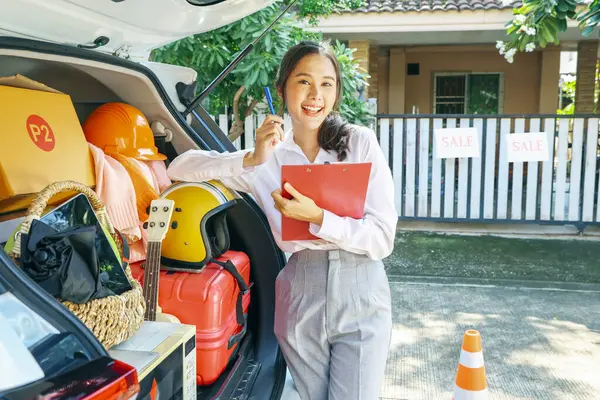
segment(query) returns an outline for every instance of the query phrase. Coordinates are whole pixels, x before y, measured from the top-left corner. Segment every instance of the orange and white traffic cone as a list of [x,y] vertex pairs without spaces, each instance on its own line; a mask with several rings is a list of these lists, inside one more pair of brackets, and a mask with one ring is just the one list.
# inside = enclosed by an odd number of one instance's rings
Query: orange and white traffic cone
[[488,399],[488,393],[484,363],[480,333],[475,330],[467,330],[464,334],[458,369],[456,376],[453,400],[479,400]]

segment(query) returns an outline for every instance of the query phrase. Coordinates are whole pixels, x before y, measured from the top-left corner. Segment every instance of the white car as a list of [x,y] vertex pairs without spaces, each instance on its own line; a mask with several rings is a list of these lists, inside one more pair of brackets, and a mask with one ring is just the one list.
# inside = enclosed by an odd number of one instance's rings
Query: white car
[[[186,111],[193,98],[183,94],[195,82],[196,72],[189,68],[148,62],[148,57],[152,49],[194,34],[216,29],[257,11],[270,4],[273,0],[0,0],[0,78],[20,74],[70,95],[80,120],[84,120],[93,109],[106,102],[120,101],[136,106],[152,124],[159,124],[172,133],[172,141],[166,146],[169,159],[191,148],[231,151],[236,149],[202,107]],[[90,331],[52,297],[43,291],[0,250],[0,363],[13,374],[0,378],[0,399],[34,398],[43,392],[49,398],[82,398],[79,386],[70,386],[69,381],[104,374],[114,374],[112,382],[127,382],[129,371],[116,365]],[[228,217],[233,247],[247,253],[251,261],[254,286],[249,314],[248,330],[239,354],[219,380],[209,387],[198,387],[198,399],[281,399],[286,381],[286,367],[273,332],[275,289],[275,278],[285,263],[285,256],[276,245],[264,215],[249,195],[240,194],[241,199]],[[87,386],[86,398],[94,398],[103,387]],[[71,394],[53,392],[53,388],[71,387]],[[3,136],[11,133],[0,129],[0,146]],[[127,384],[120,391],[127,397]]]

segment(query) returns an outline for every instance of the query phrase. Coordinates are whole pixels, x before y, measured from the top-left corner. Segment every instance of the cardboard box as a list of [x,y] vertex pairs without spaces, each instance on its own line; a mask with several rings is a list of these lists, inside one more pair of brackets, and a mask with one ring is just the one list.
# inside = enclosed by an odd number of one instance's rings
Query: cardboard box
[[154,398],[192,400],[196,400],[197,396],[196,377],[196,327],[192,325],[144,321],[142,325],[132,337],[109,350],[110,357],[122,361],[136,368],[140,385],[139,399]]
[[[0,131],[0,205],[0,214],[27,208],[37,193],[49,184],[59,181],[73,180],[90,187],[95,186],[95,174],[92,156],[70,97],[44,85],[19,75],[0,79],[0,120],[2,124]],[[54,204],[71,196],[72,193],[63,193],[52,198],[49,204]]]

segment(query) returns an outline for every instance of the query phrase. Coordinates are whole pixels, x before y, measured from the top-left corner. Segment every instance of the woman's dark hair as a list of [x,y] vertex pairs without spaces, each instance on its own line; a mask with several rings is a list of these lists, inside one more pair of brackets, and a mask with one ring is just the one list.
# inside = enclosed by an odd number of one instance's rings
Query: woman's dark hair
[[348,136],[351,130],[351,126],[343,120],[337,111],[339,107],[342,97],[343,80],[340,67],[334,52],[326,43],[318,43],[310,41],[302,41],[288,50],[284,56],[281,62],[276,86],[281,93],[285,103],[285,87],[288,79],[291,73],[301,59],[308,55],[319,54],[327,57],[333,64],[336,74],[337,87],[336,100],[331,113],[326,117],[319,128],[318,137],[318,142],[321,148],[327,151],[334,150],[338,153],[338,161],[346,160],[348,147]]

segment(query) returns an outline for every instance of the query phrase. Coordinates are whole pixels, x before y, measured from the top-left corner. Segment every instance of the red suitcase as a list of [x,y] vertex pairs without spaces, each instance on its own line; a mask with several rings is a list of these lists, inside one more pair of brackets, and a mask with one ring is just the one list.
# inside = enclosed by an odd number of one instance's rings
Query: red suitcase
[[[247,314],[250,301],[249,283],[250,277],[250,264],[248,256],[244,253],[235,251],[227,251],[214,262],[208,263],[200,273],[177,272],[160,270],[158,302],[163,313],[175,315],[183,324],[196,325],[197,373],[197,384],[202,386],[212,384],[224,370],[246,331]],[[143,285],[144,273],[141,263],[131,265],[132,275]],[[244,283],[233,277],[231,269],[232,264],[238,272]],[[240,289],[239,282],[246,288],[245,294]]]

